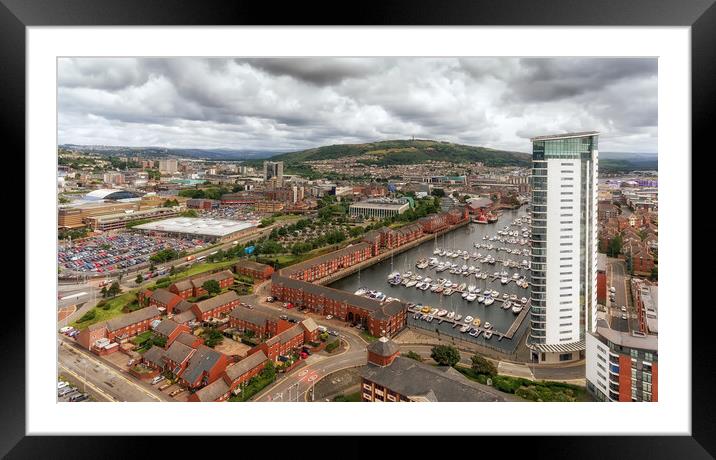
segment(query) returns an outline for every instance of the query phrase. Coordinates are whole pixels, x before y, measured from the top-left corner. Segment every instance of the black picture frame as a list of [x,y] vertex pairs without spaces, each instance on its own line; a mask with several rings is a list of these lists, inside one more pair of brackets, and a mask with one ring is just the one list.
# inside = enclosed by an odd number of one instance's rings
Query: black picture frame
[[[713,0],[684,1],[674,0],[634,0],[619,2],[611,0],[512,0],[494,1],[461,0],[448,3],[408,0],[344,4],[319,1],[287,3],[232,1],[121,0],[0,0],[0,84],[1,118],[6,129],[5,146],[7,151],[24,151],[25,113],[25,27],[35,26],[202,25],[429,25],[450,26],[473,25],[588,26],[690,26],[692,35],[692,144],[710,147],[706,140],[716,115],[714,104],[716,97],[716,7]],[[692,436],[636,436],[562,437],[557,444],[548,436],[523,437],[524,444],[510,441],[509,454],[544,455],[555,458],[578,455],[582,458],[711,458],[716,452],[716,422],[712,384],[716,375],[710,350],[708,305],[692,310]],[[136,454],[138,442],[127,442],[127,437],[58,437],[25,436],[25,318],[19,314],[12,325],[0,333],[3,366],[0,414],[0,453],[10,458],[127,458]],[[184,437],[181,443],[152,442],[164,458],[183,453],[191,441]],[[503,447],[506,441],[497,438],[474,445]],[[706,231],[714,230],[713,224],[707,223]],[[245,452],[244,448],[237,447],[234,453]],[[712,261],[714,250],[706,253]]]

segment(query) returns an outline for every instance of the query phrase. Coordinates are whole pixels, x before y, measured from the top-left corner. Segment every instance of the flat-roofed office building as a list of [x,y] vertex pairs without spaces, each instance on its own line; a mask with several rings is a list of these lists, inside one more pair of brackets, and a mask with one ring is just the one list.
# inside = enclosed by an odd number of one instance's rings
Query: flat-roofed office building
[[598,132],[584,132],[533,138],[531,274],[531,292],[530,327],[528,343],[532,351],[532,361],[555,362],[576,360],[584,357],[586,332],[594,332],[596,326],[597,282],[597,200]]
[[410,208],[410,204],[406,201],[385,199],[375,199],[373,200],[366,200],[350,205],[349,210],[349,214],[355,217],[360,216],[368,218],[383,218],[401,214],[408,210]]

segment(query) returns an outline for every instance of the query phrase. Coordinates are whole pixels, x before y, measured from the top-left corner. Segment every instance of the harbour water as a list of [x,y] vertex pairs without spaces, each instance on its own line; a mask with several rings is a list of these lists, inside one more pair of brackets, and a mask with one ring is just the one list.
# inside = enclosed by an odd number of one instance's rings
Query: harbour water
[[[387,280],[389,273],[396,271],[401,273],[412,272],[436,281],[441,278],[460,284],[474,285],[482,291],[486,289],[497,290],[501,299],[504,293],[516,295],[518,299],[529,296],[529,290],[516,285],[512,278],[515,272],[529,280],[529,270],[504,266],[500,261],[507,259],[519,263],[530,256],[522,254],[513,254],[496,249],[502,247],[529,251],[529,244],[523,245],[484,240],[484,236],[497,236],[497,232],[513,222],[516,218],[526,216],[526,206],[516,210],[505,210],[497,223],[491,224],[471,223],[427,242],[335,282],[330,286],[353,293],[361,287],[382,292],[388,296],[398,298],[404,301],[446,310],[467,317],[480,318],[483,324],[487,321],[491,323],[495,332],[505,334],[519,316],[509,309],[504,310],[500,301],[487,306],[477,301],[468,302],[457,292],[448,296],[403,285],[391,286]],[[460,327],[448,322],[438,324],[439,317],[431,322],[416,320],[409,314],[409,325],[425,329],[466,340],[487,344],[491,347],[512,351],[524,333],[527,321],[519,327],[511,340],[505,339],[498,341],[496,336],[486,340],[482,335],[476,339],[459,331]],[[477,267],[489,276],[486,280],[478,279],[473,275],[467,276],[450,274],[448,269],[438,273],[434,267],[420,269],[416,267],[416,262],[423,258],[432,257],[458,264]],[[466,260],[462,258],[441,257],[433,254],[435,247],[442,249],[467,251],[471,254],[477,252],[484,256],[490,255],[498,261],[493,264],[483,263],[473,258]],[[499,276],[495,281],[493,273],[506,271],[511,282],[503,285]],[[475,248],[474,243],[493,245],[493,249]],[[509,228],[516,231],[528,225],[524,224]]]

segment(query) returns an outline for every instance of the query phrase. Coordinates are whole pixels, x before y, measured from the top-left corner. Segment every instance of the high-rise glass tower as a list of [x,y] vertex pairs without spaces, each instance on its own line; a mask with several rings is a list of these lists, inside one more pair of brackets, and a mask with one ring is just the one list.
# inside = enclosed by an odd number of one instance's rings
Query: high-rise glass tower
[[284,165],[282,161],[264,161],[264,181],[271,181],[275,182],[275,187],[281,187],[283,184],[283,167]]
[[528,345],[532,351],[532,360],[542,362],[556,362],[580,359],[584,356],[585,332],[595,330],[596,324],[597,220],[598,132],[580,132],[531,138],[533,145],[532,195],[531,210],[531,299]]

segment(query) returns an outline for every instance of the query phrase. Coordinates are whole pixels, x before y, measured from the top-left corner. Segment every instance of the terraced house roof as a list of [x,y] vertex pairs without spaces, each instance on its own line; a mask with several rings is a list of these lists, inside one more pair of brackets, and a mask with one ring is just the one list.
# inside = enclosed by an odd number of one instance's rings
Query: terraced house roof
[[267,321],[273,317],[266,313],[255,310],[252,310],[244,308],[236,308],[230,312],[229,316],[238,320],[242,320],[261,327],[265,326]]
[[155,328],[155,332],[167,337],[171,334],[178,328],[180,327],[180,324],[170,319],[165,319]]
[[173,293],[165,289],[159,288],[154,291],[150,297],[150,298],[156,301],[169,306],[172,302],[176,302],[180,297]]
[[175,363],[182,363],[194,353],[194,348],[178,341],[174,341],[170,347],[165,351],[164,356]]
[[210,384],[199,390],[195,394],[200,402],[213,402],[225,394],[229,391],[229,387],[223,379],[218,379]]
[[258,351],[236,363],[227,367],[225,372],[232,382],[269,359],[268,358],[263,351]]
[[190,359],[188,365],[181,375],[181,378],[193,385],[201,378],[204,373],[208,373],[219,360],[222,354],[204,345],[200,345]]
[[235,291],[227,291],[227,292],[197,303],[196,304],[200,312],[204,313],[231,302],[240,299]]
[[214,280],[218,282],[230,278],[233,280],[233,273],[228,270],[223,270],[223,271],[211,274],[205,275],[201,275],[194,278],[190,279],[191,284],[195,287],[202,287],[205,282],[210,280]]
[[163,357],[164,359],[164,349],[155,345],[144,353],[142,357],[143,360],[150,363],[163,368],[164,364]]
[[107,320],[107,326],[108,330],[113,331],[120,329],[160,315],[158,308],[154,306],[151,306],[114,318]]

